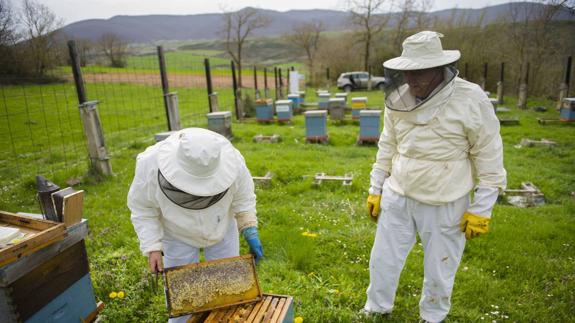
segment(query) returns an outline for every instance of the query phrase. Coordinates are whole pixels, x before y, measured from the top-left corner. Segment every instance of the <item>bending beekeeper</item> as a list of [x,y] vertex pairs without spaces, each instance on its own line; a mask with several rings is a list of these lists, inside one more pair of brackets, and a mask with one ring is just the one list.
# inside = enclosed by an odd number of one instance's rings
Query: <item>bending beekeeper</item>
[[[489,99],[479,86],[459,78],[454,63],[461,57],[458,50],[443,50],[440,39],[443,35],[430,31],[424,31],[406,38],[401,56],[383,62],[387,80],[383,131],[380,137],[378,153],[370,175],[370,186],[367,204],[370,216],[378,222],[370,260],[370,284],[367,290],[367,301],[363,310],[363,314],[388,313],[392,311],[399,278],[406,258],[416,241],[416,231],[419,235],[424,249],[424,283],[419,305],[421,319],[428,322],[439,322],[445,319],[450,309],[452,290],[457,269],[460,263],[466,241],[487,232],[493,208],[499,193],[506,185],[506,172],[503,166],[502,141],[499,132],[499,123]],[[473,189],[474,193],[471,202],[470,193]]]
[[[209,130],[198,128],[188,128],[174,133],[166,139],[148,148],[137,157],[135,176],[128,194],[128,206],[131,211],[131,220],[140,242],[140,250],[148,257],[150,270],[155,273],[163,271],[164,267],[179,266],[198,262],[200,249],[204,249],[206,261],[239,255],[239,232],[241,232],[257,262],[263,257],[263,249],[258,236],[256,212],[256,200],[253,181],[242,156],[225,137]],[[185,321],[186,316],[170,320],[170,322]]]

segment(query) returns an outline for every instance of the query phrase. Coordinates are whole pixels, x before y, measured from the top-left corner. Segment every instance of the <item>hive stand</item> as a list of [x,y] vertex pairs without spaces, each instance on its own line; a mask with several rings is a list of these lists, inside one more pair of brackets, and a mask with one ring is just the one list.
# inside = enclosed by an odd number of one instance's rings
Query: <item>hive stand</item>
[[349,174],[345,174],[344,176],[329,176],[324,173],[317,173],[314,177],[314,182],[313,184],[318,186],[321,185],[322,181],[326,180],[327,181],[342,181],[342,185],[345,186],[350,186],[352,185],[353,175]]
[[272,173],[268,171],[265,175],[266,176],[260,177],[256,176],[252,176],[254,183],[264,185],[269,185],[273,176],[273,174]]
[[551,147],[556,146],[556,142],[545,139],[542,138],[540,141],[532,140],[524,138],[523,138],[520,143],[521,146],[531,147],[536,146],[546,146]]
[[530,182],[521,182],[521,189],[506,189],[504,192],[507,197],[507,201],[511,204],[520,207],[530,207],[545,204],[544,194],[534,185]]
[[501,118],[499,119],[500,125],[519,125],[520,123],[518,118],[501,119]]
[[253,137],[253,141],[257,143],[265,142],[274,143],[280,142],[282,139],[280,135],[276,134],[275,134],[271,136],[265,136],[261,134],[259,134]]

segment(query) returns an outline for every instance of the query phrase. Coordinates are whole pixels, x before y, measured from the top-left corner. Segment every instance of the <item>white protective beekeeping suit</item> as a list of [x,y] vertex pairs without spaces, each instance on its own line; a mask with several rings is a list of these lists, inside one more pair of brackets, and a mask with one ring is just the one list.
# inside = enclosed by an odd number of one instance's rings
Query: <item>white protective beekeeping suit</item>
[[[239,255],[239,236],[238,231],[257,226],[256,209],[256,200],[253,181],[242,156],[225,137],[208,130],[197,128],[188,128],[177,132],[138,155],[135,176],[128,194],[128,206],[131,211],[131,219],[140,242],[140,249],[146,257],[151,251],[163,251],[163,266],[168,267],[179,266],[198,262],[200,249],[205,249],[206,260],[211,260]],[[170,322],[185,322],[188,316],[170,319]]]
[[[370,285],[367,291],[367,300],[364,310],[368,312],[388,313],[392,310],[400,273],[408,254],[416,240],[416,232],[420,235],[424,250],[424,284],[420,304],[420,315],[425,321],[438,322],[444,319],[449,312],[451,292],[466,240],[460,225],[465,212],[489,219],[499,191],[506,187],[506,174],[503,167],[502,142],[499,132],[499,124],[489,100],[479,86],[457,77],[457,70],[451,66],[460,56],[459,51],[444,51],[441,46],[440,34],[427,31],[408,37],[403,44],[402,56],[384,62],[388,79],[383,131],[380,138],[377,156],[371,174],[370,195],[381,196],[381,210],[370,261]],[[422,70],[443,66],[443,82],[423,100],[413,97],[401,76],[404,71]],[[475,189],[473,200],[470,204],[470,191]]]

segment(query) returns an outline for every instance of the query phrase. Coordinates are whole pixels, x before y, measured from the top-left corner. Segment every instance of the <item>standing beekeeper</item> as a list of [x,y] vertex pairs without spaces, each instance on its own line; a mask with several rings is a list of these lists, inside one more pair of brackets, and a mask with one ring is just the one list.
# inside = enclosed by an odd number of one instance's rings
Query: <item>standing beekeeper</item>
[[[239,255],[239,231],[243,235],[257,262],[263,257],[263,250],[257,232],[256,201],[253,180],[242,156],[225,137],[209,130],[198,128],[189,128],[178,131],[162,141],[148,148],[137,157],[135,176],[128,194],[128,206],[131,211],[131,220],[140,242],[140,250],[148,257],[150,270],[155,273],[162,272],[164,267],[179,266],[198,262],[200,249],[204,249],[206,261]],[[180,317],[169,322],[185,321],[188,317]]]
[[[370,186],[367,204],[370,216],[378,222],[370,260],[370,284],[367,290],[367,301],[362,312],[367,315],[378,313],[385,314],[392,311],[399,278],[406,258],[416,241],[416,231],[420,236],[424,252],[424,283],[419,305],[421,320],[428,322],[439,322],[445,319],[450,309],[452,290],[457,269],[460,263],[466,241],[487,232],[493,207],[500,191],[506,187],[506,172],[503,166],[502,141],[499,132],[499,123],[489,99],[479,86],[457,77],[458,72],[453,65],[461,56],[458,50],[443,50],[440,39],[443,35],[430,31],[424,31],[406,38],[401,56],[385,61],[383,65],[387,80],[383,131],[380,137],[378,153],[370,175]],[[473,200],[469,195],[473,189]]]

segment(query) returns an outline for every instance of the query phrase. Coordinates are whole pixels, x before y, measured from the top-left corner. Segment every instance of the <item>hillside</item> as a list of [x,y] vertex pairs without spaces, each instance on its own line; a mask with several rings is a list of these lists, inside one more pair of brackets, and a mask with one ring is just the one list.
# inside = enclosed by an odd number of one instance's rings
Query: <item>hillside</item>
[[[115,33],[127,41],[134,43],[142,43],[163,40],[207,40],[219,38],[218,32],[222,25],[223,13],[214,13],[212,14],[184,15],[117,16],[107,19],[95,19],[79,21],[65,26],[60,30],[72,38],[96,40],[106,33]],[[331,10],[292,10],[283,12],[261,9],[257,9],[260,14],[269,18],[271,22],[268,27],[257,30],[254,36],[261,37],[271,37],[290,32],[295,25],[313,20],[321,21],[325,27],[326,31],[338,31],[350,29],[347,12]],[[510,6],[521,6],[519,12],[527,12],[529,7],[541,7],[541,4],[523,2],[523,3],[505,4],[487,7],[483,9],[452,9],[429,12],[430,21],[447,21],[451,19],[459,20],[463,19],[476,23],[483,15],[483,24],[489,24],[504,16],[509,16]],[[564,9],[554,18],[558,20],[575,20],[574,14]],[[393,16],[388,27],[393,27],[394,21]],[[390,15],[397,16],[397,12]]]

